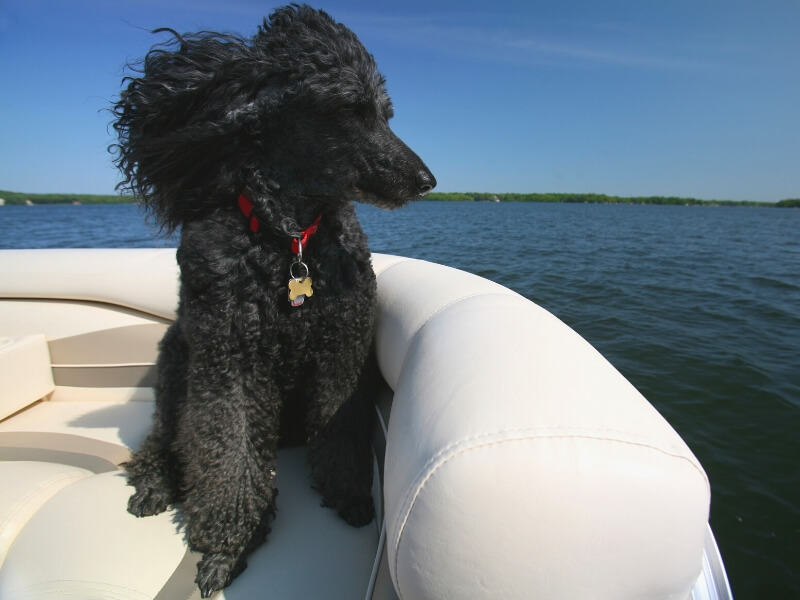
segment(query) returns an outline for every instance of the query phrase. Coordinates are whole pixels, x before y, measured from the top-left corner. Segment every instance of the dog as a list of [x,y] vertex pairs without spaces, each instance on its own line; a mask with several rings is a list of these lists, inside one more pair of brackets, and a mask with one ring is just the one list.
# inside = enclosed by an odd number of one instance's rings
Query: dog
[[133,488],[127,510],[138,517],[155,515],[176,504],[183,510],[187,543],[201,555],[196,580],[203,598],[228,585],[246,566],[246,556],[266,539],[276,508],[276,453],[279,443],[306,441],[314,488],[346,522],[359,527],[373,520],[371,435],[373,414],[370,395],[376,367],[372,346],[377,290],[367,240],[356,217],[353,200],[392,210],[424,195],[437,184],[432,172],[388,127],[394,110],[376,63],[353,32],[324,13],[302,4],[274,10],[252,38],[211,32],[183,34],[164,28],[171,39],[153,47],[129,77],[112,109],[117,137],[114,161],[124,177],[118,187],[133,194],[166,233],[179,232],[180,293],[177,317],[159,345],[155,410],[149,435],[124,467]]

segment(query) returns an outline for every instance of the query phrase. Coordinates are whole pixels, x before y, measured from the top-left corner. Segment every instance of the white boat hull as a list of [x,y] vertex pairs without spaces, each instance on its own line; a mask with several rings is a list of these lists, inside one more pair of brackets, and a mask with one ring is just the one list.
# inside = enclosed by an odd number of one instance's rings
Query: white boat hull
[[[662,598],[723,599],[732,597],[720,556],[707,523],[711,489],[701,465],[670,425],[597,351],[553,315],[508,289],[462,271],[402,257],[374,255],[380,302],[375,346],[387,389],[375,402],[386,434],[376,436],[376,523],[361,529],[351,529],[320,503],[309,485],[302,448],[284,449],[278,459],[279,512],[270,539],[250,558],[250,567],[218,598],[466,599],[526,598]],[[136,520],[124,510],[130,492],[119,466],[141,441],[149,425],[156,343],[176,314],[177,278],[174,250],[41,250],[0,252],[0,339],[0,440],[0,598],[30,597],[184,598],[196,592],[193,581],[196,556],[186,548],[178,511]]]

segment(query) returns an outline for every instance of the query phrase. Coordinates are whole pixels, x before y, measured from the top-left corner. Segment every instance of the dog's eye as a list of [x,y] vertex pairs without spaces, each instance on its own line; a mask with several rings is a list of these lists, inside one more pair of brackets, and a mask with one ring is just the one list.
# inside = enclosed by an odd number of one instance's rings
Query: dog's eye
[[371,122],[375,118],[376,114],[375,110],[373,105],[366,103],[360,103],[352,105],[352,111],[355,116],[360,119],[366,122]]
[[371,126],[375,125],[378,121],[388,121],[393,115],[393,111],[391,105],[385,106],[381,106],[374,103],[366,102],[362,103],[353,103],[346,106],[340,113],[348,119],[354,119],[366,125]]

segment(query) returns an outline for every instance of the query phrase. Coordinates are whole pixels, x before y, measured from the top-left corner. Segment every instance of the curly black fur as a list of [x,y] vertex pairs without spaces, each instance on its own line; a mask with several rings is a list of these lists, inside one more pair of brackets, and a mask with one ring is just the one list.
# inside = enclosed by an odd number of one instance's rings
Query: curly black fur
[[[322,12],[296,4],[273,12],[252,39],[210,32],[180,35],[170,30],[172,40],[151,50],[115,105],[116,162],[125,177],[119,187],[131,191],[167,231],[182,231],[177,257],[182,272],[178,317],[161,342],[153,428],[125,469],[135,490],[128,507],[136,516],[154,515],[181,501],[189,545],[204,555],[198,566],[197,582],[204,597],[229,583],[246,565],[245,556],[265,539],[275,512],[276,449],[298,427],[308,444],[313,481],[323,500],[351,524],[362,525],[373,519],[370,386],[376,368],[370,352],[376,306],[376,283],[365,236],[356,218],[352,199],[394,209],[428,192],[437,182],[422,161],[389,130],[392,106],[374,60],[353,33]],[[301,307],[291,307],[287,299],[292,238],[320,215],[319,229],[303,250],[315,291]],[[235,201],[241,192],[250,197],[261,228],[254,234]]]

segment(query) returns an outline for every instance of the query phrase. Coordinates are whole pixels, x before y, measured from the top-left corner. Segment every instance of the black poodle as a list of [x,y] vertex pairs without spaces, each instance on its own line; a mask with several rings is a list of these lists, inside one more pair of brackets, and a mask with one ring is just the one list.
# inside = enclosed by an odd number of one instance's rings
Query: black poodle
[[210,32],[181,35],[167,29],[173,40],[150,51],[115,105],[116,163],[125,177],[119,187],[133,192],[168,233],[181,228],[177,258],[182,272],[178,316],[160,344],[154,420],[149,436],[125,467],[134,491],[127,509],[136,516],[154,515],[181,501],[189,546],[203,554],[196,580],[204,597],[228,584],[246,565],[245,556],[264,540],[275,512],[276,447],[299,437],[308,444],[313,483],[327,506],[334,507],[347,522],[360,527],[373,519],[370,386],[375,368],[371,352],[377,288],[366,238],[355,215],[353,199],[392,209],[428,193],[437,183],[428,168],[388,127],[393,108],[374,60],[351,31],[324,13],[305,6],[292,5],[273,12],[252,39]]

